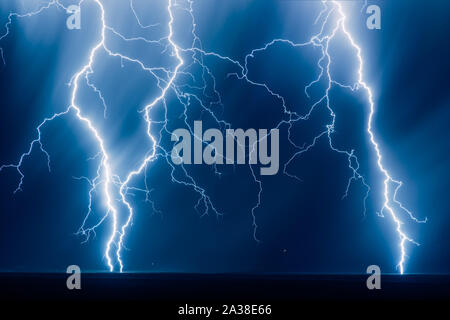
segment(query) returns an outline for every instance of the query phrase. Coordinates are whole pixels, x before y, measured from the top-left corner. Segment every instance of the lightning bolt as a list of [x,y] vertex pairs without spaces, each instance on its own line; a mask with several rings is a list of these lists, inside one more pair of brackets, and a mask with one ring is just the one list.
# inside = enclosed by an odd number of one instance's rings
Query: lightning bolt
[[[148,39],[144,37],[127,37],[107,24],[105,17],[105,9],[101,0],[90,0],[98,6],[101,25],[99,41],[91,48],[88,60],[71,78],[71,104],[66,110],[44,119],[37,127],[37,137],[31,142],[27,151],[21,155],[17,163],[0,166],[0,171],[10,168],[17,170],[20,177],[15,193],[22,190],[24,178],[22,167],[24,159],[30,156],[36,146],[44,153],[50,170],[50,155],[45,149],[41,140],[41,128],[54,119],[72,114],[85,126],[97,143],[99,152],[89,160],[100,159],[95,178],[75,177],[88,183],[90,187],[88,209],[78,233],[84,235],[87,242],[97,228],[109,218],[112,222],[104,253],[110,272],[118,269],[121,273],[124,268],[122,253],[127,232],[132,223],[135,211],[128,197],[135,192],[144,192],[146,201],[151,202],[153,209],[157,211],[150,197],[150,191],[147,184],[147,170],[149,163],[163,157],[171,169],[171,180],[195,191],[199,196],[195,209],[204,206],[204,215],[211,210],[217,215],[222,214],[214,205],[206,189],[200,186],[183,165],[179,166],[179,171],[170,161],[170,152],[161,145],[162,134],[172,134],[167,126],[167,95],[169,91],[174,93],[178,102],[184,107],[183,118],[187,128],[193,133],[188,118],[187,112],[193,102],[198,103],[204,112],[208,113],[221,128],[230,128],[231,124],[220,118],[211,106],[222,105],[222,99],[216,88],[216,80],[211,70],[204,62],[204,57],[211,57],[237,67],[239,71],[227,75],[264,90],[279,101],[285,117],[274,127],[288,126],[288,142],[297,150],[284,165],[283,173],[289,177],[301,181],[295,174],[289,172],[288,168],[292,161],[312,149],[319,140],[326,139],[331,150],[345,157],[351,172],[343,198],[347,197],[351,184],[359,180],[366,189],[364,200],[364,215],[366,211],[366,201],[371,190],[359,170],[360,165],[354,150],[344,150],[337,148],[333,142],[336,114],[329,95],[332,86],[338,86],[353,91],[364,90],[367,95],[369,110],[367,133],[376,155],[377,167],[384,178],[383,185],[384,202],[381,206],[380,215],[387,212],[392,219],[399,239],[400,255],[398,266],[400,273],[404,273],[407,243],[418,245],[403,229],[402,213],[414,222],[423,223],[427,221],[418,219],[396,198],[402,182],[393,178],[384,165],[381,151],[373,130],[373,121],[375,106],[373,94],[363,77],[364,65],[362,50],[354,40],[346,25],[347,17],[339,0],[322,1],[322,8],[314,23],[320,23],[320,31],[305,43],[296,43],[287,39],[275,39],[247,54],[242,62],[215,52],[204,50],[201,40],[197,34],[192,0],[167,0],[167,10],[169,20],[167,26],[168,34],[158,39]],[[106,116],[107,104],[104,96],[91,79],[97,54],[102,50],[110,56],[137,65],[157,81],[160,93],[141,110],[147,128],[146,133],[152,146],[138,166],[127,174],[123,179],[113,172],[111,165],[111,156],[106,148],[103,136],[93,121],[83,114],[83,109],[77,102],[79,86],[82,81],[96,93]],[[318,83],[325,82],[327,86],[322,97],[312,102],[307,114],[299,114],[287,105],[285,98],[265,84],[252,79],[248,65],[250,59],[272,47],[280,44],[288,45],[295,48],[313,46],[322,52],[317,64],[320,75],[304,88],[305,95],[310,99],[309,90]],[[127,42],[142,41],[150,45],[157,45],[163,48],[161,54],[168,53],[176,61],[173,68],[149,67],[140,60],[111,50],[105,42],[109,34]],[[354,51],[358,64],[358,78],[356,83],[344,84],[333,79],[330,69],[333,58],[328,45],[339,33],[343,34]],[[315,110],[324,105],[332,120],[308,145],[299,146],[292,140],[291,127],[299,121],[307,121]],[[175,10],[182,10],[190,16],[192,41],[190,47],[184,48],[174,41]],[[67,10],[58,0],[52,0],[34,11],[23,14],[13,12],[9,14],[4,34],[0,36],[0,41],[8,36],[13,18],[24,18],[37,15],[53,6]],[[106,213],[93,225],[88,225],[88,219],[92,212],[93,195],[100,186],[103,199],[107,208]],[[249,163],[249,170],[258,189],[255,203],[251,210],[254,240],[258,241],[256,212],[260,206],[263,192],[263,183],[255,174],[253,167]],[[133,0],[129,0],[130,9],[139,27],[144,30],[160,24],[145,25],[140,19]],[[161,106],[165,109],[165,118],[161,121],[152,120],[150,114],[152,109]],[[145,189],[137,188],[132,183],[135,178],[144,174]],[[201,79],[196,78],[188,69],[195,64],[201,67]],[[181,75],[190,78],[195,85],[177,83]],[[152,133],[153,125],[161,125],[158,136]],[[1,59],[6,63],[3,50],[0,46]],[[208,88],[212,88],[213,98],[206,93]],[[214,169],[217,176],[221,174],[215,165]],[[188,90],[201,91],[201,96]],[[257,141],[250,151],[255,153]],[[120,195],[118,200],[114,198],[115,191]],[[202,96],[207,97],[210,102],[204,102]],[[117,202],[126,210],[119,210]],[[332,26],[330,31],[326,31],[328,25]],[[120,224],[121,217],[125,221]],[[79,6],[85,1],[81,0]]]
[[[359,65],[358,74],[358,80],[357,87],[361,87],[367,92],[370,109],[367,127],[367,132],[369,135],[371,143],[376,153],[376,160],[378,168],[384,177],[384,201],[381,212],[387,211],[391,217],[396,227],[396,231],[400,240],[400,259],[397,265],[402,275],[404,272],[405,266],[406,250],[405,246],[407,242],[417,245],[420,245],[403,230],[402,225],[404,224],[399,215],[393,208],[394,204],[398,206],[404,212],[406,212],[410,219],[418,223],[425,223],[428,219],[419,220],[407,209],[403,205],[397,198],[397,193],[403,183],[393,178],[387,169],[383,166],[383,157],[379,145],[376,140],[373,130],[373,119],[375,111],[375,105],[372,90],[363,79],[364,62],[362,56],[362,50],[355,42],[353,38],[347,29],[345,23],[347,18],[340,3],[336,1],[332,2],[337,6],[340,17],[337,24],[346,36],[350,44],[356,51]],[[389,187],[394,184],[394,191]]]
[[[348,88],[354,91],[361,89],[365,91],[367,95],[370,110],[367,125],[367,132],[370,138],[370,142],[376,154],[376,159],[377,167],[384,177],[383,186],[384,201],[380,213],[388,212],[394,222],[397,234],[399,238],[400,256],[397,266],[402,275],[405,269],[406,249],[406,243],[419,244],[407,234],[402,227],[404,223],[401,218],[399,213],[394,209],[394,205],[404,212],[413,221],[419,223],[425,223],[428,219],[421,220],[417,219],[397,198],[397,192],[402,187],[402,182],[393,178],[388,170],[383,164],[383,156],[373,130],[373,120],[375,112],[375,105],[372,90],[364,80],[364,61],[362,57],[362,51],[359,45],[357,44],[348,30],[346,24],[347,17],[340,1],[323,1],[325,8],[329,2],[335,7],[328,12],[337,11],[337,17],[335,25],[330,34],[322,38],[318,37],[313,37],[312,43],[323,43],[324,39],[326,44],[318,44],[322,47],[323,53],[322,58],[326,57],[327,62],[326,71],[326,76],[328,80],[328,85],[325,96],[321,98],[326,100],[327,106],[333,119],[332,123],[328,126],[327,134],[331,148],[340,153],[344,152],[349,158],[349,167],[354,171],[347,187],[346,194],[351,181],[355,179],[362,179],[363,183],[368,187],[365,183],[362,176],[358,172],[359,164],[356,160],[357,167],[352,167],[351,158],[355,157],[352,152],[341,151],[333,147],[331,137],[334,128],[335,114],[330,105],[330,101],[328,93],[331,88],[332,84]],[[329,42],[336,37],[337,32],[342,32],[345,36],[352,48],[355,50],[358,63],[358,81],[352,86],[344,85],[332,79],[330,72],[330,63],[332,59],[328,50]],[[322,134],[315,138],[313,143],[305,149],[299,152],[310,149]],[[324,21],[321,30],[329,20],[329,14]],[[318,63],[321,69],[321,73],[316,82],[323,76],[323,69]],[[313,84],[313,81],[305,90]],[[393,190],[390,185],[394,186]]]
[[[121,273],[124,267],[121,252],[124,247],[124,238],[133,218],[134,210],[127,197],[132,191],[144,192],[148,202],[150,192],[146,183],[146,189],[137,188],[129,185],[133,178],[143,173],[149,163],[159,156],[164,157],[172,168],[171,175],[172,181],[191,188],[200,195],[196,208],[202,202],[205,208],[205,215],[210,209],[218,215],[220,214],[213,204],[205,189],[199,186],[193,177],[182,167],[185,180],[174,177],[176,167],[169,161],[170,153],[161,146],[157,140],[151,133],[152,121],[149,114],[151,109],[155,106],[162,103],[167,112],[167,107],[165,99],[169,89],[174,90],[179,100],[185,107],[185,121],[187,121],[187,109],[190,103],[182,101],[183,98],[194,99],[198,101],[204,109],[213,114],[197,95],[182,93],[174,82],[179,73],[184,73],[179,70],[184,63],[180,53],[181,50],[173,40],[174,7],[188,11],[193,20],[192,1],[188,1],[188,8],[183,7],[174,0],[168,0],[167,11],[169,16],[168,29],[168,35],[156,40],[150,40],[143,37],[126,37],[107,24],[105,18],[105,8],[100,0],[91,0],[99,7],[101,24],[100,39],[91,49],[87,63],[73,75],[69,84],[72,88],[70,106],[64,111],[45,119],[37,128],[38,136],[30,144],[28,151],[20,156],[18,163],[0,166],[0,171],[9,168],[13,168],[20,174],[20,180],[15,192],[22,190],[24,175],[21,169],[25,158],[30,156],[36,144],[47,157],[50,171],[50,156],[43,146],[41,139],[41,128],[50,121],[67,114],[73,111],[78,119],[85,124],[91,134],[95,139],[99,148],[99,152],[88,160],[100,159],[100,164],[97,169],[97,175],[92,179],[85,177],[74,177],[75,179],[86,181],[90,185],[89,194],[88,211],[77,234],[86,235],[86,242],[99,226],[110,216],[112,223],[111,229],[104,253],[110,271],[114,271],[117,263]],[[105,146],[104,139],[92,120],[83,115],[82,108],[76,102],[79,89],[79,85],[82,80],[96,93],[104,108],[104,114],[106,118],[107,106],[103,94],[92,82],[90,77],[94,72],[93,66],[97,55],[102,50],[110,56],[120,58],[121,62],[126,61],[136,64],[143,70],[157,79],[160,94],[143,108],[144,119],[147,124],[147,134],[153,146],[138,168],[130,172],[123,181],[112,170],[110,163],[110,156]],[[171,49],[178,62],[173,71],[161,67],[155,68],[149,68],[142,61],[109,49],[106,44],[107,31],[126,42],[141,41],[151,44],[157,44],[163,47],[165,51]],[[107,207],[107,211],[98,222],[91,226],[87,226],[87,222],[92,212],[93,196],[97,188],[103,185],[102,194]],[[59,1],[53,0],[44,5],[37,10],[26,14],[10,13],[5,28],[6,32],[0,37],[0,41],[9,35],[13,17],[22,18],[37,15],[52,7],[58,7],[67,10]],[[127,211],[125,224],[119,225],[119,211],[114,204],[113,193],[117,187],[120,197],[120,203],[126,207]],[[131,0],[130,7],[139,26],[144,29],[158,26],[160,24],[144,25],[138,15]],[[211,71],[201,63],[204,70],[203,79],[205,83],[205,73],[212,77]],[[193,45],[200,41],[195,33],[194,19],[192,32],[194,38]],[[166,118],[160,133],[164,130],[168,132]],[[3,61],[6,64],[2,49],[0,48]],[[162,73],[166,78],[160,76],[158,72]],[[206,91],[206,83],[202,88]],[[201,60],[194,58],[197,63]],[[114,257],[110,254],[114,250]],[[85,1],[81,0],[79,6]],[[154,211],[158,210],[153,206]]]

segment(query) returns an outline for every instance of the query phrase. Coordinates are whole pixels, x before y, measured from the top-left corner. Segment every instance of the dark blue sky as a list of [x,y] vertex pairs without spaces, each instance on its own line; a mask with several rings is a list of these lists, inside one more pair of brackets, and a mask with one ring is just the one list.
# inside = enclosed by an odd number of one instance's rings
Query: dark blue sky
[[[222,217],[212,213],[203,216],[204,207],[195,208],[199,196],[191,188],[171,182],[171,168],[163,158],[148,166],[146,180],[153,203],[145,202],[145,195],[139,192],[129,198],[136,210],[123,253],[126,271],[235,272],[364,272],[369,264],[379,264],[383,272],[395,272],[399,254],[398,241],[391,218],[377,216],[381,206],[381,181],[366,130],[368,107],[365,94],[335,87],[329,93],[336,115],[336,130],[333,137],[337,147],[347,150],[354,149],[371,190],[365,217],[363,211],[364,187],[358,182],[353,184],[347,199],[341,200],[350,174],[346,158],[330,150],[326,140],[320,140],[311,151],[292,162],[288,171],[301,178],[301,182],[282,174],[283,166],[295,151],[288,142],[287,125],[280,127],[280,173],[262,178],[263,189],[260,206],[255,212],[259,242],[255,241],[251,210],[257,200],[258,186],[253,180],[248,166],[220,166],[220,177],[208,166],[188,167],[189,172],[207,193]],[[373,89],[376,106],[374,128],[384,156],[385,165],[394,177],[405,182],[398,198],[420,218],[429,217],[426,225],[405,224],[405,228],[421,245],[408,245],[407,272],[450,273],[449,236],[449,201],[444,193],[449,189],[449,161],[448,122],[450,114],[448,83],[450,47],[448,40],[450,5],[443,1],[409,1],[369,1],[380,5],[382,12],[382,30],[368,30],[365,26],[366,15],[360,12],[362,2],[349,2],[348,26],[361,48],[365,63],[365,79]],[[51,158],[51,172],[47,172],[45,156],[36,148],[23,165],[24,178],[23,191],[13,194],[19,177],[13,169],[0,172],[0,270],[25,271],[62,271],[70,264],[78,264],[84,270],[108,271],[103,253],[111,222],[108,218],[86,244],[82,236],[75,235],[88,209],[88,184],[72,177],[95,177],[97,160],[86,161],[98,152],[96,144],[73,114],[69,113],[42,128],[42,141]],[[13,20],[10,34],[0,42],[7,63],[0,71],[0,164],[14,163],[36,136],[35,127],[46,117],[66,109],[70,102],[71,89],[67,84],[72,76],[86,61],[91,46],[99,39],[98,9],[90,0],[82,9],[82,29],[71,31],[65,28],[65,12],[53,8],[35,17]],[[296,42],[305,42],[318,31],[314,21],[321,8],[319,1],[220,1],[193,1],[198,33],[204,49],[243,62],[245,55],[275,38],[286,38]],[[151,148],[139,110],[158,93],[155,80],[130,63],[102,54],[98,56],[92,80],[102,92],[108,107],[106,120],[98,96],[83,83],[78,101],[86,115],[95,120],[114,159],[114,167],[121,176],[136,166],[140,158]],[[289,109],[304,114],[312,102],[304,95],[304,87],[318,76],[319,49],[292,47],[280,44],[254,57],[248,65],[250,77],[255,81],[264,82],[284,97]],[[215,77],[222,104],[213,106],[213,112],[237,128],[272,128],[284,117],[280,102],[262,88],[226,75],[237,71],[233,64],[209,56],[203,61]],[[156,1],[153,10],[145,10],[144,1],[135,1],[135,9],[146,23],[159,22],[162,27],[143,32],[135,23],[127,1],[105,1],[107,23],[128,36],[158,37],[167,33],[167,12],[162,1]],[[174,58],[142,43],[130,46],[111,36],[107,46],[140,59],[149,65],[167,67],[174,63]],[[330,121],[329,112],[321,105],[308,122],[297,122],[290,131],[297,145],[308,144]],[[356,68],[354,54],[344,40],[329,47],[336,59],[331,71],[343,82],[355,80]],[[174,39],[182,47],[190,46],[190,19],[181,9],[175,13]],[[170,130],[184,126],[182,106],[172,91],[166,97]],[[194,100],[187,113],[189,123],[201,119],[206,126],[214,126],[212,119]],[[0,6],[0,23],[6,23],[8,11],[17,9],[12,0]],[[106,211],[99,195],[95,200],[92,224]],[[206,103],[215,98],[209,78],[209,86],[202,96]],[[155,120],[163,116],[161,105],[151,113]],[[134,182],[136,187],[144,186],[142,177]],[[202,70],[191,68],[190,72],[198,77]],[[185,87],[183,93],[193,93],[195,89]],[[165,137],[163,141],[170,150],[170,140]],[[183,174],[175,171],[175,178]]]

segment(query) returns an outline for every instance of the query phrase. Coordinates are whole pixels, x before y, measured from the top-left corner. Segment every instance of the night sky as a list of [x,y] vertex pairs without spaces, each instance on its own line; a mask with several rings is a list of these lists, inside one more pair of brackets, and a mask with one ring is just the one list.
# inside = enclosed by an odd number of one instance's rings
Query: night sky
[[[354,152],[359,159],[360,171],[371,188],[364,213],[365,186],[359,181],[352,183],[347,197],[342,199],[351,173],[346,157],[331,150],[326,139],[319,139],[316,145],[287,165],[287,172],[300,178],[296,180],[283,173],[284,166],[296,151],[289,141],[288,124],[280,125],[280,170],[276,176],[256,176],[262,183],[261,203],[252,216],[252,209],[258,201],[258,187],[248,165],[218,165],[219,175],[211,165],[187,165],[186,170],[205,192],[219,214],[199,200],[199,193],[189,186],[172,182],[172,178],[186,179],[181,167],[172,168],[165,158],[159,157],[147,166],[146,173],[133,180],[133,186],[140,189],[148,187],[149,194],[131,189],[128,198],[135,209],[135,216],[125,238],[124,271],[136,272],[239,272],[364,273],[368,265],[378,264],[383,272],[398,272],[399,242],[392,219],[378,215],[382,206],[382,177],[377,169],[374,152],[366,130],[369,108],[365,92],[333,86],[329,94],[337,118],[332,140],[337,148]],[[429,218],[426,224],[410,223],[403,212],[404,230],[421,245],[407,244],[406,273],[450,273],[449,239],[450,207],[448,197],[450,170],[450,101],[448,75],[450,71],[449,4],[442,0],[368,1],[379,4],[382,16],[382,30],[367,30],[362,1],[345,1],[348,28],[361,48],[364,61],[364,78],[373,91],[376,110],[373,129],[382,150],[384,164],[394,178],[404,182],[397,198],[420,219]],[[21,178],[15,169],[7,168],[0,171],[0,271],[63,272],[69,264],[78,264],[82,270],[108,272],[104,252],[112,221],[109,216],[90,238],[77,233],[88,210],[89,184],[83,177],[94,178],[99,161],[97,143],[72,111],[42,126],[41,142],[51,158],[51,173],[47,167],[47,159],[37,144],[21,168],[24,176],[22,190],[14,193]],[[82,30],[67,30],[66,25],[67,14],[60,8],[53,7],[33,17],[12,18],[9,34],[0,41],[6,64],[0,68],[0,165],[16,163],[37,136],[36,127],[47,117],[67,109],[72,94],[71,78],[88,60],[90,49],[100,38],[99,10],[94,1],[86,1],[82,6]],[[134,64],[109,55],[100,49],[90,79],[101,92],[107,106],[106,113],[98,95],[82,80],[76,102],[103,135],[115,173],[123,179],[152,148],[140,110],[160,93],[154,78]],[[320,23],[313,23],[322,8],[320,1],[244,0],[194,0],[193,11],[196,22],[197,46],[244,63],[246,55],[277,37],[299,43],[306,42],[320,30]],[[231,128],[273,128],[286,117],[281,102],[262,87],[253,85],[232,75],[240,70],[231,62],[207,54],[202,61],[216,80],[196,64],[186,69],[196,80],[183,73],[176,81],[180,92],[192,98],[186,113],[174,89],[166,94],[167,128],[172,131],[202,119],[204,128],[221,128],[211,115],[231,123]],[[324,89],[321,83],[312,88],[309,99],[303,89],[319,75],[320,49],[312,47],[294,47],[281,43],[254,55],[248,62],[248,76],[255,82],[264,83],[284,98],[288,110],[304,115]],[[168,34],[167,1],[132,1],[143,24],[160,24],[151,28],[139,28],[128,1],[104,0],[106,22],[127,37],[161,38]],[[128,42],[109,32],[106,43],[109,48],[140,60],[148,66],[173,69],[177,62],[170,49],[163,53],[160,47],[140,41]],[[333,60],[330,67],[334,79],[352,85],[357,79],[357,57],[345,38],[338,35],[329,47]],[[291,138],[298,146],[309,145],[332,119],[322,103],[314,111],[308,121],[296,121],[290,129]],[[190,48],[192,41],[192,23],[183,0],[174,10],[174,40],[180,48]],[[36,0],[22,6],[15,0],[0,3],[0,34],[4,34],[9,12],[35,11],[39,4]],[[93,195],[92,214],[86,224],[94,225],[106,214],[102,193]],[[149,113],[154,121],[164,120],[164,105],[160,103]],[[169,152],[173,144],[166,132],[161,137],[161,143]],[[195,88],[202,77],[206,79],[206,90]],[[159,136],[161,124],[154,124],[151,132]],[[211,112],[206,111],[193,95],[199,96]],[[120,207],[122,223],[125,216],[124,207]]]

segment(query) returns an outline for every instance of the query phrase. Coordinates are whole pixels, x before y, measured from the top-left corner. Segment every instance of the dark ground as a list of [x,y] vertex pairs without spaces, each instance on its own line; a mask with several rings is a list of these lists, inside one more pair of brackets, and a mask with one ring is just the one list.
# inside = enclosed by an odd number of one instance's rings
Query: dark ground
[[67,290],[66,280],[69,275],[64,273],[58,274],[0,273],[0,295],[1,299],[36,300],[141,300],[195,302],[199,301],[220,302],[231,302],[317,300],[413,300],[450,299],[450,275],[381,275],[381,290],[367,290],[366,280],[369,275],[300,275],[294,274],[272,275],[220,274],[116,274],[87,273],[81,274],[81,290]]
[[[450,275],[381,275],[381,290],[368,290],[366,286],[367,275],[300,275],[294,274],[272,275],[220,274],[129,274],[81,273],[81,290],[68,290],[66,286],[67,274],[0,273],[0,303],[12,309],[15,315],[22,312],[36,314],[41,306],[45,308],[45,315],[60,314],[58,310],[69,310],[72,316],[78,313],[82,316],[98,314],[104,318],[106,313],[111,314],[117,319],[119,313],[126,319],[134,319],[130,313],[139,310],[138,318],[163,320],[168,319],[192,320],[209,319],[253,319],[257,320],[274,319],[284,320],[309,318],[308,313],[320,317],[331,314],[334,318],[339,312],[347,316],[356,315],[360,320],[369,314],[373,318],[377,312],[382,318],[388,312],[392,318],[394,312],[403,318],[406,312],[417,313],[417,308],[436,311],[435,305],[430,309],[422,301],[433,301],[450,300]],[[239,304],[270,306],[271,315],[254,315],[222,314],[226,307],[229,311],[232,303],[237,311]],[[179,315],[180,309],[187,305],[195,307],[211,307],[212,312],[210,316],[200,315]],[[23,307],[24,302],[37,301],[36,307]],[[386,312],[381,302],[390,302]],[[82,307],[79,302],[90,302],[87,308]],[[127,307],[123,302],[134,302],[133,307]],[[366,303],[363,309],[356,303]],[[405,301],[409,302],[407,307],[403,306]],[[142,306],[144,311],[136,308]]]

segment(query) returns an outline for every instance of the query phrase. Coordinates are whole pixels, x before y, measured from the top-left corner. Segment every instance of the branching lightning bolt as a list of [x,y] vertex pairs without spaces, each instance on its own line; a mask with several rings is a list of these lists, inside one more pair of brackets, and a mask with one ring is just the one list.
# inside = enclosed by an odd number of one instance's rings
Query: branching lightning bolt
[[[338,7],[340,18],[338,23],[342,30],[357,53],[357,58],[359,63],[358,76],[358,81],[357,85],[361,87],[367,92],[370,109],[369,117],[367,127],[367,131],[370,137],[370,140],[376,153],[377,161],[377,165],[384,177],[384,202],[381,212],[386,211],[390,214],[396,226],[396,230],[400,240],[400,259],[398,263],[398,267],[402,275],[404,273],[405,265],[406,251],[405,244],[408,242],[416,245],[420,245],[416,241],[406,234],[402,227],[403,223],[399,215],[393,208],[394,203],[410,217],[414,221],[418,223],[425,223],[428,219],[421,220],[417,219],[412,213],[412,212],[405,208],[401,202],[397,200],[397,191],[402,187],[402,182],[393,178],[383,164],[383,157],[373,131],[373,119],[375,111],[375,105],[372,91],[363,78],[363,74],[364,64],[361,52],[361,48],[357,45],[345,25],[346,17],[341,4],[336,1],[332,2]],[[393,193],[390,187],[392,183],[395,187]]]
[[[0,171],[9,168],[15,169],[20,177],[15,193],[22,189],[25,176],[22,170],[23,160],[30,156],[35,146],[46,155],[50,171],[50,156],[43,146],[41,139],[41,128],[48,122],[65,115],[74,114],[80,122],[84,124],[97,143],[99,151],[92,159],[101,159],[94,178],[75,177],[86,182],[90,185],[88,211],[78,232],[89,240],[91,234],[109,217],[112,223],[110,234],[106,244],[104,254],[110,272],[118,269],[121,273],[124,268],[122,253],[127,232],[133,220],[135,211],[128,197],[134,191],[143,192],[155,211],[154,203],[149,199],[150,192],[145,178],[145,190],[132,185],[133,179],[144,174],[146,179],[148,164],[162,157],[171,168],[171,181],[193,189],[199,196],[196,209],[203,205],[205,215],[211,210],[217,215],[221,215],[220,211],[215,207],[205,188],[201,187],[189,173],[183,164],[179,168],[183,178],[175,175],[176,167],[169,161],[170,153],[161,144],[160,138],[151,133],[152,125],[156,123],[162,125],[159,136],[165,133],[170,134],[167,124],[167,106],[166,97],[169,91],[175,93],[178,102],[184,106],[183,118],[187,127],[193,132],[188,120],[187,111],[193,101],[199,104],[201,108],[213,118],[221,128],[229,128],[231,124],[221,119],[210,106],[222,104],[222,99],[216,88],[216,80],[211,70],[204,62],[204,57],[213,57],[225,63],[229,63],[238,68],[238,72],[227,75],[261,88],[280,101],[285,117],[275,127],[287,126],[289,143],[297,150],[284,165],[283,171],[287,176],[302,181],[287,169],[293,160],[312,149],[320,139],[326,139],[331,150],[346,157],[351,173],[343,197],[348,196],[350,185],[359,180],[366,189],[364,197],[364,211],[370,188],[359,170],[360,166],[354,150],[342,150],[336,147],[333,142],[336,114],[329,95],[332,86],[338,86],[353,91],[362,90],[366,92],[370,110],[367,126],[367,133],[376,155],[377,167],[384,178],[383,201],[380,213],[387,212],[393,220],[399,240],[400,254],[398,265],[400,273],[404,274],[407,242],[418,245],[403,229],[402,213],[414,222],[422,223],[427,221],[417,219],[397,198],[397,193],[403,183],[393,178],[382,162],[383,157],[373,130],[373,119],[375,111],[375,104],[372,91],[363,78],[364,62],[361,49],[346,27],[346,15],[340,1],[322,0],[322,9],[315,20],[316,24],[321,22],[321,30],[306,43],[296,43],[287,39],[275,39],[247,54],[242,62],[218,53],[204,50],[201,41],[196,32],[196,24],[192,0],[167,0],[167,12],[169,19],[167,26],[168,34],[160,39],[148,39],[144,37],[126,37],[107,24],[105,17],[105,9],[101,0],[90,0],[98,6],[101,24],[100,39],[90,50],[89,59],[72,77],[70,83],[71,89],[71,104],[66,110],[44,119],[37,127],[37,138],[32,141],[27,151],[20,157],[18,163],[0,166]],[[95,85],[90,77],[94,72],[93,66],[97,55],[101,49],[110,56],[137,65],[155,79],[160,90],[159,94],[142,109],[143,117],[146,123],[148,137],[152,146],[140,163],[138,167],[128,173],[123,179],[114,173],[111,167],[111,156],[106,148],[102,134],[97,128],[94,122],[83,114],[82,107],[77,104],[79,86],[82,81],[96,93],[104,109],[105,118],[107,111],[107,104],[104,95]],[[270,88],[268,84],[255,81],[251,78],[248,65],[249,60],[271,47],[280,44],[286,44],[295,48],[310,46],[317,48],[322,52],[317,64],[319,76],[305,87],[305,95],[310,99],[309,90],[319,82],[325,82],[327,86],[322,97],[312,103],[307,113],[302,116],[287,106],[285,98]],[[162,54],[169,52],[175,61],[174,68],[168,69],[163,67],[151,68],[138,59],[111,50],[106,43],[108,33],[126,42],[143,41],[150,45],[157,45],[163,48]],[[337,82],[332,77],[330,68],[333,58],[329,51],[329,44],[339,32],[346,36],[349,45],[354,49],[359,66],[357,82],[349,85]],[[291,128],[297,121],[307,121],[316,108],[323,106],[328,110],[331,120],[322,132],[315,136],[308,145],[299,146],[291,138]],[[174,39],[175,10],[185,11],[191,18],[192,42],[190,47],[184,48],[177,44]],[[92,211],[93,194],[101,187],[107,211],[95,225],[88,226],[87,221]],[[6,32],[0,36],[0,41],[9,35],[12,18],[24,18],[37,15],[52,7],[67,9],[57,0],[52,0],[34,11],[24,14],[10,13],[5,28]],[[263,189],[263,181],[257,178],[252,165],[248,166],[258,190],[255,204],[251,210],[253,221],[253,237],[258,242],[256,212],[260,206]],[[130,8],[139,27],[144,30],[158,26],[158,23],[146,25],[142,23],[132,0],[129,0]],[[161,105],[165,110],[165,119],[161,121],[151,121],[150,110]],[[209,85],[213,88],[214,97],[208,97],[210,102],[204,102],[201,96],[188,90],[193,89],[202,91],[203,96],[207,96],[206,91]],[[188,69],[195,64],[202,68],[201,79],[197,79]],[[180,75],[187,76],[195,83],[199,81],[198,85],[181,84],[177,82]],[[125,213],[116,206],[117,201],[125,208]],[[6,63],[3,50],[0,46],[0,52],[3,62]],[[124,221],[120,226],[119,217],[124,214]],[[118,192],[120,200],[114,199],[114,192]],[[332,26],[331,31],[325,31],[328,25]],[[215,173],[220,175],[219,171],[214,167]],[[79,5],[86,1],[80,0]]]

